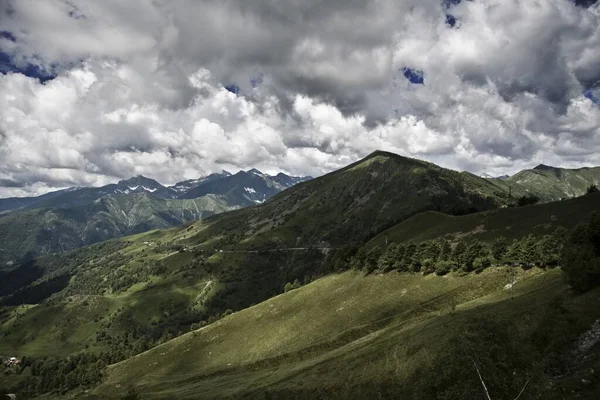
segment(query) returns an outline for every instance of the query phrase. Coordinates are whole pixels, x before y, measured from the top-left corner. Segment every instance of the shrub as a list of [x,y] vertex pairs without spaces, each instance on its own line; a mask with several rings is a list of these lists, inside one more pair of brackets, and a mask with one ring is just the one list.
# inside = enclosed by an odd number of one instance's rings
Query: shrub
[[434,272],[435,272],[435,264],[433,259],[432,258],[428,258],[422,261],[421,270],[422,271],[424,275],[430,274]]
[[435,265],[435,271],[436,275],[440,276],[445,275],[451,271],[453,269],[454,265],[451,261],[438,261]]
[[482,271],[490,266],[491,266],[491,260],[486,256],[482,257],[477,257],[473,262],[473,267],[474,267],[476,271]]
[[596,286],[600,285],[600,216],[593,214],[588,221],[578,224],[572,231],[563,247],[561,258],[563,262],[562,268],[568,282],[575,290],[580,292],[588,290]]
[[534,195],[530,195],[532,196],[523,196],[519,198],[517,202],[518,206],[522,206],[533,205],[538,203],[540,199],[536,196]]

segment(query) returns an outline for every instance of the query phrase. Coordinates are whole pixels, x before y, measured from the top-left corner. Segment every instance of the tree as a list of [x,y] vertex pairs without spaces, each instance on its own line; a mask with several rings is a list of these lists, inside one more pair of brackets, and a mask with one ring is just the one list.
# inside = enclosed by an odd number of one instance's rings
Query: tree
[[367,274],[372,272],[376,269],[378,265],[378,261],[381,255],[381,249],[378,247],[374,247],[367,251],[365,256],[363,268]]
[[417,246],[413,242],[409,242],[406,246],[403,257],[401,263],[401,270],[404,271],[409,271],[411,266],[413,263],[413,257],[415,254]]
[[506,254],[508,250],[508,245],[507,241],[505,237],[501,236],[501,237],[495,239],[492,243],[491,249],[491,253],[494,259],[498,262],[503,261]]
[[459,240],[455,247],[453,251],[452,258],[456,263],[460,268],[462,266],[463,256],[467,249],[467,245],[466,244],[463,240]]
[[529,235],[521,239],[521,249],[522,261],[528,264],[532,264],[536,263],[539,259],[539,257],[537,245],[537,241],[533,235],[529,234]]
[[586,191],[586,194],[590,194],[593,193],[598,192],[598,188],[596,184],[593,184],[589,186]]
[[454,265],[451,261],[445,260],[438,260],[435,265],[435,271],[436,275],[440,276],[445,275],[451,271],[454,266]]
[[535,195],[531,195],[529,196],[523,196],[519,198],[517,202],[518,206],[522,206],[533,205],[538,203],[540,199],[536,196]]
[[425,274],[426,275],[435,272],[435,261],[431,258],[426,258],[428,259],[424,259],[421,265],[421,269],[424,275]]
[[473,262],[473,266],[475,270],[480,272],[487,268],[491,265],[491,260],[486,256],[480,256],[476,258],[475,258]]
[[568,283],[577,291],[583,292],[599,285],[600,285],[600,216],[593,214],[587,222],[582,222],[575,227],[569,236],[562,251],[561,258],[563,263],[562,268]]
[[479,257],[483,257],[487,256],[489,252],[485,244],[478,240],[473,240],[468,246],[465,252],[462,254],[460,262],[463,269],[467,272],[472,271],[474,267],[474,261]]
[[522,261],[521,242],[514,238],[512,243],[508,248],[506,255],[506,257],[510,263],[521,263]]
[[395,243],[391,243],[384,252],[381,256],[378,261],[378,268],[385,271],[393,268],[395,262],[398,258],[398,245]]
[[437,258],[440,261],[448,261],[451,259],[452,255],[452,248],[451,244],[448,240],[442,239],[441,240],[439,245],[440,249],[439,254]]

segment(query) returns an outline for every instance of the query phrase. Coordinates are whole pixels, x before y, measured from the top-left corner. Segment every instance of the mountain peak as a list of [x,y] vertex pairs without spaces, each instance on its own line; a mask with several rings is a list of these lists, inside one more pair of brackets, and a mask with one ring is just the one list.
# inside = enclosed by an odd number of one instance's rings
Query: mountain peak
[[260,176],[265,176],[262,172],[255,168],[252,168],[252,169],[245,172]]
[[129,184],[142,183],[147,183],[158,184],[158,182],[150,178],[148,178],[142,175],[137,175],[137,176],[122,180],[119,181],[118,184]]
[[558,169],[558,168],[551,166],[549,166],[544,164],[540,164],[533,168],[535,170],[554,170]]

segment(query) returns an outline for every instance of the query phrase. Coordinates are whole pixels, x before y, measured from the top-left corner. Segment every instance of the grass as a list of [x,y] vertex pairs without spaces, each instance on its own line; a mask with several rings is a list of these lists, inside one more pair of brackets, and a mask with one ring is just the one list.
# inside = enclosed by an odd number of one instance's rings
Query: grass
[[599,210],[600,198],[600,192],[573,199],[544,204],[514,208],[504,208],[492,210],[461,216],[456,216],[430,211],[418,214],[382,232],[370,241],[370,245],[384,245],[386,240],[399,243],[411,241],[418,242],[445,236],[449,238],[475,238],[485,241],[491,241],[497,237],[503,236],[510,240],[514,238],[520,238],[529,234],[541,235],[550,233],[559,226],[563,226],[569,229],[581,221],[585,220],[591,213]]
[[[559,270],[518,270],[514,301],[510,299],[510,292],[504,289],[510,275],[506,268],[493,268],[482,273],[459,276],[453,274],[443,277],[392,273],[386,275],[365,277],[353,272],[329,276],[234,314],[204,328],[182,336],[147,352],[110,367],[106,381],[94,391],[96,398],[118,398],[128,384],[134,383],[145,398],[200,398],[245,397],[260,398],[264,392],[292,397],[347,397],[360,398],[361,387],[373,389],[392,380],[397,390],[407,387],[421,369],[430,366],[449,341],[459,335],[463,326],[475,316],[489,315],[499,322],[522,321],[517,326],[527,334],[536,329],[552,299],[567,292]],[[600,303],[597,291],[595,296],[588,296],[577,329],[583,329],[600,316],[597,307]]]

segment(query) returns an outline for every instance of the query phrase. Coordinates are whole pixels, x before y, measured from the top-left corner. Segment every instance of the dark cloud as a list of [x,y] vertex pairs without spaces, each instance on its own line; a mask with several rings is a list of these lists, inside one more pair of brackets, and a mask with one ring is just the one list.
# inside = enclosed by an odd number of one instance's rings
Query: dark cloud
[[21,188],[26,186],[30,184],[29,182],[17,182],[13,180],[7,179],[0,179],[0,187],[13,188]]

